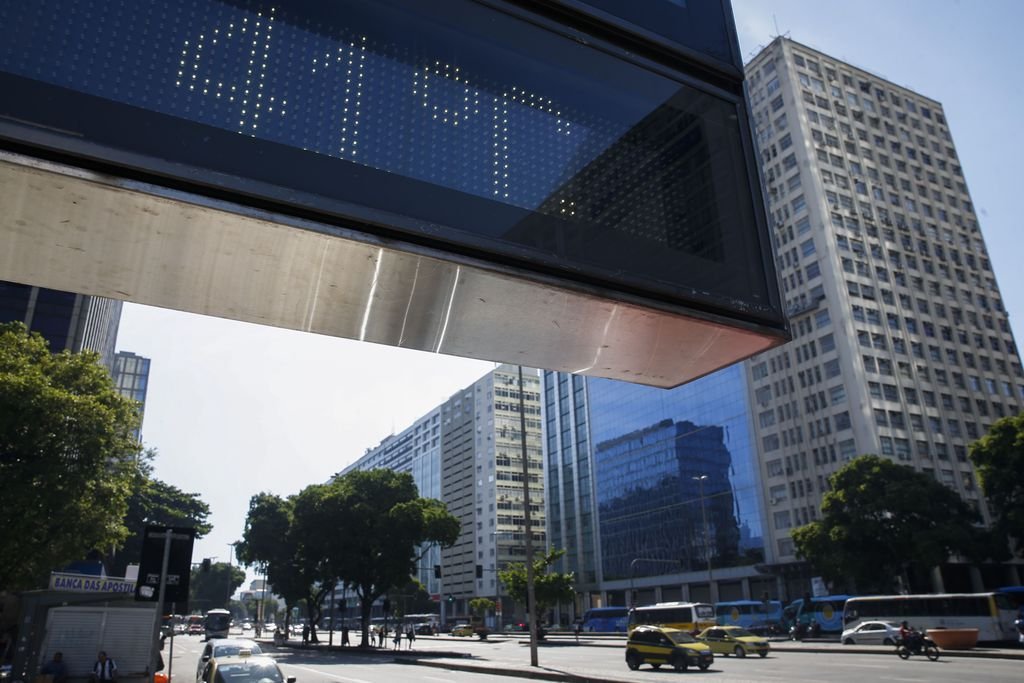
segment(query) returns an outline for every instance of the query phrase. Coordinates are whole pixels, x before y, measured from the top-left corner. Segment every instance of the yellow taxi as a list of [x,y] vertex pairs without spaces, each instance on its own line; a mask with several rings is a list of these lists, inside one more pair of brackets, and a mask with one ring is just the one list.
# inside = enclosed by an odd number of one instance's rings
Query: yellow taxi
[[474,635],[474,629],[470,624],[464,623],[460,623],[453,627],[451,634],[452,636],[461,637],[466,637]]
[[664,664],[668,664],[678,671],[685,671],[690,665],[705,671],[712,663],[714,656],[708,645],[699,642],[688,632],[672,628],[643,625],[634,628],[628,637],[625,656],[626,664],[630,669],[635,670],[645,663],[649,664],[656,670]]
[[229,656],[210,659],[206,664],[199,679],[204,683],[296,683],[296,678],[292,676],[286,678],[277,664],[271,657],[260,655],[251,655],[248,650],[243,650],[236,656]]
[[696,636],[698,640],[707,644],[715,654],[726,655],[733,654],[741,658],[755,653],[761,657],[766,657],[770,649],[769,642],[764,637],[756,635],[739,626],[717,626],[706,629]]

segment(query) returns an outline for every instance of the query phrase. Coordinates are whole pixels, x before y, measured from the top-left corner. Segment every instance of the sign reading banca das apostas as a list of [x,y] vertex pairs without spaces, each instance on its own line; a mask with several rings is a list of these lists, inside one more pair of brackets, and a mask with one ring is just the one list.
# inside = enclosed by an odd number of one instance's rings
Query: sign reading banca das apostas
[[51,572],[50,589],[55,590],[81,592],[112,593],[119,593],[130,594],[134,592],[135,582],[122,578],[100,577],[82,574]]

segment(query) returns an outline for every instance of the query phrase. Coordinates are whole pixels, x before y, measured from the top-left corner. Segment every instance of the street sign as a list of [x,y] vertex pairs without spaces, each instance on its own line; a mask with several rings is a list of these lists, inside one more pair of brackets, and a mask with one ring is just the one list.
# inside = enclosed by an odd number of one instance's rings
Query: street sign
[[170,553],[168,559],[164,604],[175,603],[178,612],[186,611],[188,599],[192,552],[196,529],[187,527],[168,527],[148,524],[144,532],[139,573],[139,580],[136,586],[136,600],[147,601],[157,601],[159,592],[161,572],[166,539],[170,530]]

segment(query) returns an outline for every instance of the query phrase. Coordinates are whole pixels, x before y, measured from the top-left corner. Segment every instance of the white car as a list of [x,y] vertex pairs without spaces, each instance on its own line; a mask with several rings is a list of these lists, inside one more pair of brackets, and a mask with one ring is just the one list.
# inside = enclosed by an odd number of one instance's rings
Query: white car
[[844,630],[841,636],[841,642],[846,645],[894,645],[899,637],[899,625],[890,622],[880,621],[866,621],[853,628]]

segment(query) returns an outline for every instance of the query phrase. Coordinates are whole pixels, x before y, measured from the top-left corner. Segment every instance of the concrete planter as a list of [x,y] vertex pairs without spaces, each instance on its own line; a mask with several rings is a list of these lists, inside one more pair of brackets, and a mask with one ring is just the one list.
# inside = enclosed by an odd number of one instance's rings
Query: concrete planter
[[977,644],[979,633],[979,629],[927,629],[926,634],[940,649],[951,650],[965,650],[972,649]]

